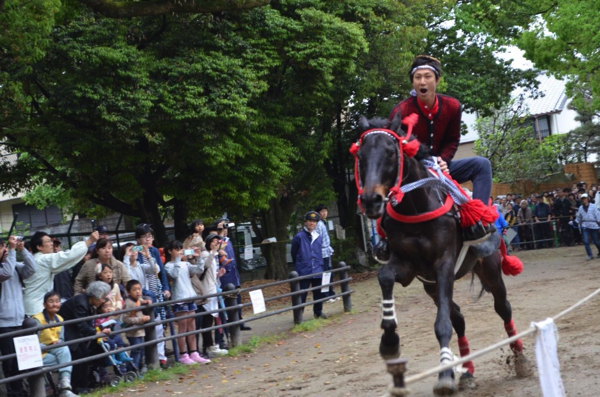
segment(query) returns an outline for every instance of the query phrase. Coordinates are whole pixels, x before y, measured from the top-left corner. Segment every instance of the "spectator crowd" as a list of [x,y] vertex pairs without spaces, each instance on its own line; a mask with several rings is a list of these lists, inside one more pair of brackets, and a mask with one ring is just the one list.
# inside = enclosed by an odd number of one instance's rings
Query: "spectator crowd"
[[574,184],[570,187],[558,188],[552,191],[526,196],[511,193],[497,197],[494,202],[499,213],[505,222],[499,231],[514,251],[553,247],[557,243],[562,246],[584,245],[588,260],[592,260],[594,256],[589,243],[593,243],[597,249],[596,257],[600,259],[600,239],[598,234],[600,227],[600,212],[597,207],[600,202],[600,186],[595,184],[588,187],[587,183],[582,181]]
[[[143,343],[147,327],[155,329],[157,338],[163,337],[165,325],[151,322],[172,318],[181,337],[177,338],[180,364],[208,364],[211,358],[227,354],[227,329],[219,327],[228,320],[225,311],[211,313],[225,305],[222,298],[200,298],[221,291],[221,287],[230,283],[239,288],[241,284],[232,241],[228,238],[229,220],[221,218],[206,228],[201,220],[191,222],[189,236],[182,242],[172,239],[163,249],[155,248],[153,228],[143,223],[135,229],[135,241],[114,249],[106,227],[98,226],[86,239],[63,251],[60,242],[44,232],[35,232],[27,242],[15,236],[0,241],[0,352],[3,357],[15,353],[13,338],[1,335],[22,329],[24,322],[35,321],[35,325],[45,325],[102,314],[102,318],[43,329],[38,334],[41,347],[98,335],[95,339],[59,347],[43,352],[44,366],[62,364],[107,351]],[[61,397],[73,397],[107,381],[110,367],[136,371],[139,375],[145,372],[144,347],[110,355],[108,360],[102,359],[60,368],[55,386]],[[21,380],[6,383],[8,397],[26,397],[27,393]],[[19,374],[17,359],[2,360],[2,370],[5,378]],[[164,341],[156,345],[161,366],[167,366],[167,350]],[[145,308],[150,304],[171,299],[176,303],[153,308]],[[331,255],[328,245],[319,244],[319,255]],[[111,315],[114,310],[133,309],[120,315]],[[240,330],[252,330],[247,325],[241,325]],[[219,328],[213,331],[200,331],[215,326]],[[194,313],[199,313],[210,313],[194,317]],[[113,333],[122,328],[124,333]]]

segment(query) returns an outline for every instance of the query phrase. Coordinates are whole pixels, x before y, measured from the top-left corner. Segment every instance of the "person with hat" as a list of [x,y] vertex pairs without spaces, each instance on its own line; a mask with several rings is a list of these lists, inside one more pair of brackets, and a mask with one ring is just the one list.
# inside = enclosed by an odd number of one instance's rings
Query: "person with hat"
[[597,258],[600,258],[600,240],[598,235],[600,219],[600,212],[594,204],[590,203],[590,199],[587,193],[583,193],[580,197],[581,203],[576,215],[577,222],[580,226],[582,233],[584,246],[589,260],[593,259],[592,251],[589,244],[590,238],[592,239],[598,250]]
[[[107,227],[103,225],[99,225],[99,226],[93,228],[93,232],[94,231],[98,232],[99,238],[98,236],[98,240],[103,239],[109,239],[109,232]],[[92,252],[94,251],[96,243],[92,243],[89,248],[89,251]]]
[[[412,131],[422,145],[426,145],[429,149],[432,156],[443,172],[448,173],[460,184],[469,181],[473,183],[473,199],[480,200],[485,206],[490,198],[492,183],[492,176],[491,163],[487,158],[476,156],[457,160],[453,160],[459,145],[461,134],[461,125],[462,105],[457,99],[450,96],[436,93],[442,72],[441,64],[438,59],[425,55],[419,55],[414,59],[408,75],[413,86],[410,97],[397,104],[392,110],[389,116],[390,123],[397,115],[402,119],[413,114],[417,115],[418,119]],[[468,241],[479,240],[495,230],[494,224],[485,225],[481,221],[463,230],[463,240]],[[386,262],[390,257],[387,239],[382,238],[374,250],[375,257],[380,261]]]
[[[322,274],[316,274],[323,272],[322,242],[323,238],[316,231],[317,224],[320,219],[319,213],[311,210],[304,215],[305,220],[303,229],[295,235],[292,241],[291,252],[292,259],[295,269],[299,276],[302,276],[314,274],[313,278],[308,278],[300,280],[300,288],[304,290],[310,287],[317,287],[322,285]],[[313,310],[315,318],[328,318],[322,311],[322,302],[314,303]],[[320,288],[313,289],[313,302],[324,298]],[[307,292],[302,295],[302,303],[306,303]]]
[[[458,100],[450,96],[436,93],[442,72],[441,64],[438,59],[425,55],[419,55],[414,60],[409,72],[409,77],[413,86],[410,97],[397,104],[389,115],[390,122],[398,113],[402,119],[412,114],[418,114],[418,120],[413,129],[413,133],[419,141],[430,149],[430,155],[435,158],[442,171],[447,172],[460,184],[471,180],[473,184],[473,199],[478,199],[485,205],[490,197],[492,182],[492,173],[490,161],[486,158],[477,156],[457,160],[453,160],[459,145],[461,124],[462,106]],[[477,240],[492,232],[494,228],[489,225],[478,224],[463,230],[464,240]]]

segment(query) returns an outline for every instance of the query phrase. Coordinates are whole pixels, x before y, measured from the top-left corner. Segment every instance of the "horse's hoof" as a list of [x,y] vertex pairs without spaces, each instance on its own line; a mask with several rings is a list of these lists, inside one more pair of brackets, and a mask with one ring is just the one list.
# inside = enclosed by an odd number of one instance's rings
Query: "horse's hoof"
[[434,387],[433,391],[436,396],[443,396],[454,395],[458,390],[458,389],[454,381],[455,380],[450,377],[439,378],[437,385]]
[[471,389],[475,389],[477,386],[474,375],[469,372],[464,372],[461,376],[459,380],[459,390],[461,391]]
[[[394,333],[394,334],[386,336],[386,334],[383,334],[380,343],[379,350],[381,357],[385,360],[395,359],[400,357],[400,339],[398,335]],[[389,343],[384,343],[387,341]]]
[[515,368],[517,378],[524,378],[529,377],[533,375],[533,370],[531,362],[527,359],[523,352],[519,352],[515,354],[514,358]]

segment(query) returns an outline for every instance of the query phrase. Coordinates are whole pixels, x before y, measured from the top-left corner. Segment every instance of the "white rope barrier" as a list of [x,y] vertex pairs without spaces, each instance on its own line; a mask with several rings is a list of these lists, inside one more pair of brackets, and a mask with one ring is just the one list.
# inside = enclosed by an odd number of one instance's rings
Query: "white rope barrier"
[[[474,353],[468,355],[450,363],[432,368],[426,371],[406,378],[405,384],[408,385],[436,374],[442,371],[447,370],[464,363],[473,360],[512,342],[536,332],[536,328],[532,326],[530,328],[523,332]],[[600,288],[591,294],[567,309],[561,312],[552,318],[554,321],[566,315],[591,299],[600,293]]]

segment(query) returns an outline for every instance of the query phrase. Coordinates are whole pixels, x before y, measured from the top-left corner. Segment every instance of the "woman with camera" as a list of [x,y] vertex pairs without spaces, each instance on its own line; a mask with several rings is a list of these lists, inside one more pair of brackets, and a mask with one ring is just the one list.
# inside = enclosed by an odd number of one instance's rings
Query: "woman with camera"
[[[202,234],[204,230],[204,225],[202,220],[196,219],[190,223],[189,228],[189,235],[183,243],[183,248],[187,250],[197,248],[201,251],[205,251],[206,249]],[[187,256],[189,263],[195,263],[197,259],[196,257],[189,255]]]
[[97,276],[101,271],[103,265],[107,265],[112,270],[114,282],[124,287],[130,279],[129,273],[122,262],[113,257],[113,248],[110,239],[100,239],[97,242],[92,253],[91,259],[84,263],[75,280],[74,290],[76,295],[85,291],[89,284],[96,281]]

